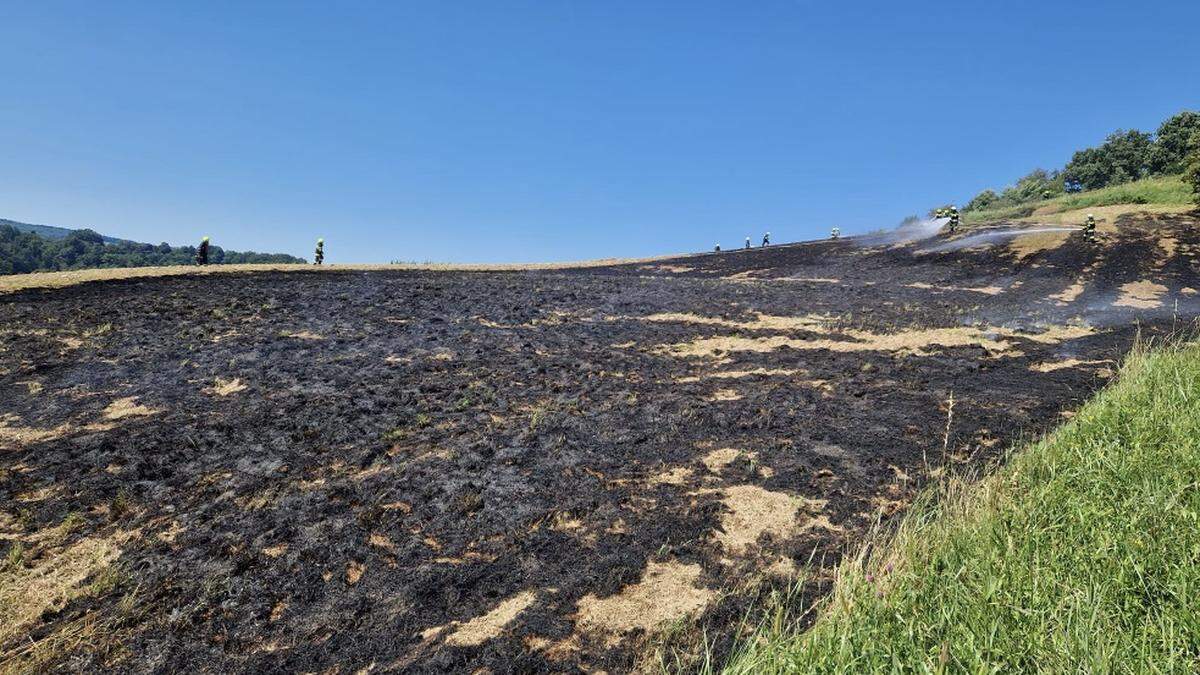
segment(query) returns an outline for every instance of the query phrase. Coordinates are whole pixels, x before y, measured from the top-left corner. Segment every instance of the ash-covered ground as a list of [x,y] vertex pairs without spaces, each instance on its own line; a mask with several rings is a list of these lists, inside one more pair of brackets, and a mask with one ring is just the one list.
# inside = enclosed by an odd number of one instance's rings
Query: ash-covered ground
[[558,272],[279,273],[118,281],[0,295],[0,555],[0,656],[14,667],[134,671],[626,671],[645,664],[647,638],[664,624],[702,626],[721,652],[755,593],[786,586],[809,564],[811,594],[874,522],[896,518],[933,473],[979,470],[1016,443],[1057,425],[1113,375],[1133,340],[1171,333],[1198,314],[1198,220],[1190,216],[1124,217],[1101,228],[1102,243],[1089,246],[1077,232],[1047,232],[991,239],[986,246],[928,250],[946,241],[842,240]]

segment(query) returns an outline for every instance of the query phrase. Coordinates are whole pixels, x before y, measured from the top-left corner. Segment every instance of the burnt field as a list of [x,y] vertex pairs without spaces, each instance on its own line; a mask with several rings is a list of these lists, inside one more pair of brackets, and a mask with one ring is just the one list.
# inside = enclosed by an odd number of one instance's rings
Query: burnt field
[[622,265],[553,271],[272,273],[116,281],[0,296],[0,654],[10,667],[141,671],[626,671],[646,664],[661,626],[675,624],[677,642],[703,627],[720,651],[755,595],[790,584],[799,568],[813,566],[808,591],[817,596],[836,563],[876,521],[896,518],[931,475],[981,469],[1015,443],[1057,425],[1109,378],[1136,337],[1168,334],[1197,315],[1197,221],[1189,216],[1125,217],[1103,225],[1097,247],[1068,232],[1028,234],[932,253],[928,242],[844,240]]

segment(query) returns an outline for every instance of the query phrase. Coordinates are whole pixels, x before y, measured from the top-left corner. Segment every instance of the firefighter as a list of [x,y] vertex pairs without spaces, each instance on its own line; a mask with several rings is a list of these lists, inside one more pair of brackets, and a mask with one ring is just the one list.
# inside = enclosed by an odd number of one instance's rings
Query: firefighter
[[714,251],[718,253],[722,251],[721,250],[720,244],[716,244],[714,250]]
[[750,237],[747,236],[745,239],[744,248],[745,249],[747,250],[751,248],[751,241]]
[[831,239],[836,240],[840,238],[840,227],[833,227],[831,231]]
[[323,243],[323,239],[319,238],[317,241],[314,255],[315,265],[322,265],[324,258]]
[[946,218],[945,209],[941,208],[937,208],[935,212],[935,219]]
[[1083,227],[1084,240],[1090,243],[1096,241],[1095,230],[1096,224],[1094,215],[1089,213]]
[[770,245],[770,241],[769,240],[770,236],[770,232],[766,232],[763,237],[762,243],[762,247],[766,247]]
[[948,210],[948,217],[950,218],[949,227],[950,233],[954,233],[958,228],[960,221],[959,214],[957,208],[951,205]]
[[202,266],[208,264],[209,254],[209,236],[204,236],[197,250],[196,259],[196,264]]

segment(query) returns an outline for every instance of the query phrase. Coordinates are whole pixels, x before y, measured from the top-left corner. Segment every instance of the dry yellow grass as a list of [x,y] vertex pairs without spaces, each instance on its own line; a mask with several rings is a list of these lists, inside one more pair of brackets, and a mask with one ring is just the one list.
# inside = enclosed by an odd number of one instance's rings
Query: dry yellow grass
[[53,632],[34,639],[25,633],[48,611],[61,610],[76,597],[99,596],[112,591],[113,564],[120,555],[122,545],[138,533],[121,531],[99,536],[86,537],[68,545],[61,544],[71,526],[65,523],[18,539],[31,546],[27,561],[18,556],[0,564],[0,643],[12,648],[0,653],[0,673],[39,673],[43,665],[82,645],[88,645],[90,649],[112,651],[120,644],[116,633],[105,625],[111,618],[87,614],[80,619],[66,622]]
[[1122,294],[1113,304],[1117,306],[1144,309],[1152,309],[1162,305],[1162,297],[1169,289],[1165,286],[1146,280],[1124,284],[1120,289]]
[[834,319],[814,315],[798,316],[794,317],[765,315],[760,313],[755,313],[755,319],[751,321],[737,321],[714,317],[709,317],[686,313],[658,313],[642,317],[642,320],[654,322],[669,322],[686,323],[702,325],[716,325],[732,328],[750,330],[801,330],[824,326]]
[[949,347],[973,345],[982,346],[995,356],[1013,354],[1013,343],[1004,338],[1018,337],[1045,344],[1054,344],[1092,334],[1095,330],[1087,326],[1053,326],[1041,333],[1028,333],[1006,329],[983,330],[971,327],[920,329],[881,334],[848,329],[838,334],[818,330],[839,339],[801,339],[784,336],[753,337],[727,336],[700,338],[690,342],[658,347],[660,352],[677,356],[714,356],[728,352],[769,352],[781,347],[803,350],[826,349],[837,352],[882,351],[926,354],[931,346]]
[[1058,370],[1083,366],[1102,365],[1106,364],[1115,366],[1115,362],[1111,360],[1081,360],[1074,358],[1068,358],[1060,361],[1044,362],[1030,366],[1030,370],[1037,372],[1044,373],[1053,372]]
[[797,498],[785,493],[769,491],[754,485],[738,485],[719,490],[725,510],[721,516],[721,529],[715,533],[715,537],[727,554],[742,555],[748,552],[763,534],[786,539],[803,527],[804,518],[800,512],[803,507],[819,508],[823,503]]
[[1041,232],[1021,235],[1012,239],[1008,246],[1009,250],[1015,254],[1019,260],[1043,251],[1056,248],[1067,241],[1071,233],[1063,231],[1056,232]]
[[[735,448],[720,448],[712,451],[701,458],[701,462],[713,473],[720,474],[722,470],[743,454],[743,451]],[[754,453],[747,453],[747,457],[754,457]]]
[[214,395],[222,397],[228,396],[245,390],[247,387],[240,379],[236,378],[227,380],[219,377],[216,377],[214,385],[207,390]]
[[998,295],[1006,289],[999,286],[970,287],[950,286],[952,285],[940,286],[922,282],[915,283],[906,284],[907,287],[925,290],[938,290],[961,291],[974,292],[989,295]]
[[757,375],[774,376],[791,376],[796,374],[801,371],[794,369],[769,369],[760,367],[755,369],[745,370],[712,371],[696,375],[679,377],[676,381],[680,383],[686,383],[699,382],[706,378],[727,379],[738,379]]
[[137,397],[127,397],[115,400],[106,407],[103,414],[106,419],[114,421],[130,417],[146,416],[155,414],[161,411],[150,408],[139,403]]
[[1043,207],[1030,216],[1014,219],[1015,222],[1046,224],[1081,225],[1089,213],[1097,218],[1097,232],[1116,232],[1115,219],[1120,216],[1135,214],[1180,214],[1190,212],[1195,207],[1188,205],[1164,204],[1119,204],[1115,205],[1086,207],[1064,211],[1055,212],[1052,207]]
[[501,634],[504,628],[523,611],[533,604],[537,596],[534,591],[523,591],[503,601],[489,612],[462,623],[455,622],[422,631],[421,636],[429,640],[449,630],[445,643],[454,646],[477,646]]
[[647,565],[640,582],[626,586],[617,595],[601,598],[591,594],[578,601],[578,624],[585,629],[598,629],[606,632],[619,633],[635,629],[651,630],[666,621],[674,620],[700,610],[714,597],[714,592],[699,585],[702,570],[699,564],[685,564],[675,561],[660,563],[651,561]]

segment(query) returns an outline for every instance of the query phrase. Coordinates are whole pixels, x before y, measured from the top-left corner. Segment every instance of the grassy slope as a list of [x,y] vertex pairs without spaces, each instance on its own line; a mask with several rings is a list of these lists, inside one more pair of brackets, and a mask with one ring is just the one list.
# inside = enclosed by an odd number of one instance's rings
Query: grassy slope
[[1017,453],[1001,471],[975,484],[948,482],[911,511],[894,537],[844,565],[832,595],[819,608],[821,615],[808,633],[794,633],[781,620],[761,627],[728,667],[730,672],[878,672],[883,670],[977,672],[1194,672],[1200,668],[1200,345],[1131,356],[1119,380],[1085,406],[1073,420],[1043,440]]
[[1194,197],[1189,186],[1178,176],[1168,176],[1141,180],[1101,189],[1071,194],[1009,207],[963,213],[964,225],[980,224],[1029,217],[1035,213],[1050,214],[1084,208],[1123,204],[1139,204],[1177,206],[1182,210],[1194,204]]

